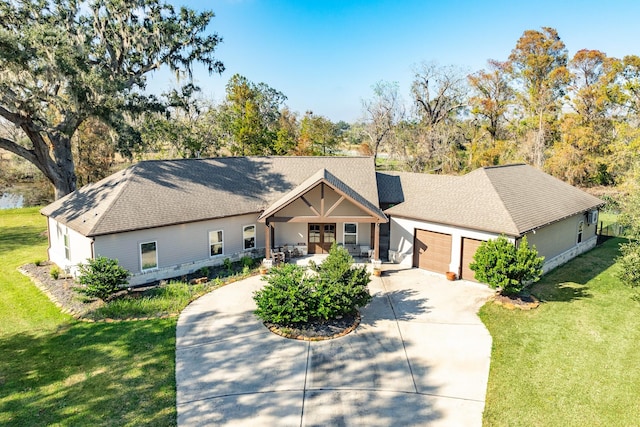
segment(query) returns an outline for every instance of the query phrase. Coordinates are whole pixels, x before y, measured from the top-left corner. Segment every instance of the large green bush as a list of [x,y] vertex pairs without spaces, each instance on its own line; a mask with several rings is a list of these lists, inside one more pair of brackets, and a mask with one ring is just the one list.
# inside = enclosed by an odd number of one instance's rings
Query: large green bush
[[621,254],[617,260],[621,267],[618,271],[617,276],[624,283],[632,287],[640,287],[640,179],[638,179],[630,195],[623,201],[620,221],[626,228],[626,233],[630,241],[619,246]]
[[620,267],[617,273],[617,277],[624,283],[632,287],[640,287],[640,242],[636,241],[633,241],[620,245],[621,256],[617,257],[617,262],[619,263]]
[[476,280],[487,284],[493,288],[500,288],[503,295],[514,295],[519,293],[528,285],[538,280],[542,274],[542,268],[544,261],[544,257],[539,257],[535,247],[529,248],[526,236],[524,236],[517,247],[503,235],[496,239],[483,242],[478,248],[474,256],[474,260],[469,266],[475,273]]
[[366,305],[371,299],[367,286],[370,279],[365,267],[353,267],[353,260],[345,249],[334,245],[325,261],[314,269],[317,274],[309,274],[303,267],[287,264],[273,268],[265,278],[269,284],[254,293],[254,299],[257,305],[256,315],[264,321],[284,325],[336,318],[337,316],[353,313],[360,307]]
[[117,260],[99,256],[94,259],[89,259],[87,264],[78,265],[80,273],[78,279],[79,283],[85,286],[76,288],[79,292],[91,297],[105,300],[114,293],[118,291],[128,283],[128,279],[130,275],[129,271],[120,266]]

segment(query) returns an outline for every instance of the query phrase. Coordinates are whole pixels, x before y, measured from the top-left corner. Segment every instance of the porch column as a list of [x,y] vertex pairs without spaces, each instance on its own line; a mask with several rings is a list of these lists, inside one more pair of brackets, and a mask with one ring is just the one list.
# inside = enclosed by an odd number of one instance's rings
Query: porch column
[[265,258],[270,259],[271,257],[271,249],[270,245],[271,241],[271,227],[268,222],[268,218],[265,223]]
[[380,223],[376,222],[375,224],[374,239],[374,257],[375,261],[380,259],[379,253],[379,249],[380,237],[379,239],[380,233]]

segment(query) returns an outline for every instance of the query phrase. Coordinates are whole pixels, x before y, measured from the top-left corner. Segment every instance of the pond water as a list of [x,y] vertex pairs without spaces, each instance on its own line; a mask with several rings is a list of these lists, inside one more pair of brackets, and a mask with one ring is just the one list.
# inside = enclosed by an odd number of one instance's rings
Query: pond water
[[7,193],[3,193],[0,197],[0,209],[8,209],[19,208],[23,207],[24,203],[24,196],[20,194]]

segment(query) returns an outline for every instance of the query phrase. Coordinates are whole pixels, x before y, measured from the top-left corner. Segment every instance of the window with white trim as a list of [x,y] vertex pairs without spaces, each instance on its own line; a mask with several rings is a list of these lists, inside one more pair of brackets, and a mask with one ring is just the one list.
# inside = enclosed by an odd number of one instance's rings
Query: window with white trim
[[70,241],[68,231],[67,229],[66,231],[63,235],[63,242],[65,253],[65,259],[69,261],[71,260],[70,251]]
[[144,271],[151,270],[158,267],[157,241],[155,241],[140,243],[140,248],[141,270]]
[[344,230],[343,234],[344,244],[352,244],[356,245],[357,243],[357,223],[344,223]]
[[224,254],[224,250],[223,231],[221,230],[218,230],[209,232],[209,236],[210,258],[215,256]]
[[584,221],[580,221],[578,224],[577,241],[577,243],[581,243],[582,241],[583,232],[584,226]]
[[243,226],[243,248],[246,250],[255,248],[256,227],[255,224]]

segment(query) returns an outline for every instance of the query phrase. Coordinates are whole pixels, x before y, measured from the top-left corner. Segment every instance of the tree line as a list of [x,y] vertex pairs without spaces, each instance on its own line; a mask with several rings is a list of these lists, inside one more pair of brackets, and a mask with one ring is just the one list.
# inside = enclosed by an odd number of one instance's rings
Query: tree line
[[469,74],[454,66],[443,66],[433,62],[416,65],[407,103],[403,98],[398,83],[379,82],[373,86],[371,97],[362,101],[362,119],[355,123],[332,123],[328,118],[307,112],[301,117],[287,108],[285,95],[263,83],[255,84],[238,75],[232,77],[226,87],[226,97],[222,103],[201,108],[190,96],[196,92],[168,94],[171,115],[145,120],[142,132],[149,146],[160,143],[172,148],[171,156],[193,157],[225,154],[240,155],[306,155],[331,154],[339,147],[356,145],[363,154],[392,156],[395,167],[420,172],[464,173],[478,167],[516,162],[526,162],[578,186],[614,185],[622,182],[632,174],[637,163],[640,140],[640,57],[632,55],[617,60],[597,50],[580,50],[571,57],[555,29],[545,27],[540,30],[526,30],[505,61],[489,60],[486,68]]
[[597,50],[582,49],[569,58],[567,50],[555,29],[545,27],[540,30],[526,30],[505,61],[489,60],[486,69],[467,74],[453,67],[424,64],[416,71],[410,94],[412,107],[406,112],[398,101],[397,85],[382,83],[375,87],[373,98],[367,102],[367,119],[363,124],[375,136],[368,140],[374,150],[384,149],[396,154],[413,171],[465,172],[479,167],[521,161],[531,164],[575,185],[586,186],[619,184],[629,177],[638,161],[640,105],[640,57],[632,55],[617,60]]
[[[362,119],[355,123],[333,122],[324,116],[290,111],[286,104],[286,95],[265,83],[254,83],[238,73],[228,80],[223,101],[215,103],[202,98],[200,89],[191,82],[194,64],[202,64],[212,73],[222,73],[225,67],[214,54],[221,37],[206,30],[214,16],[212,12],[198,12],[185,7],[178,9],[159,0],[137,0],[123,3],[115,0],[100,0],[84,5],[75,0],[0,2],[0,116],[7,131],[0,133],[0,147],[35,165],[53,185],[58,198],[111,172],[116,153],[131,158],[182,158],[227,155],[329,155],[344,147],[357,148],[361,153],[392,160],[385,163],[416,172],[464,173],[477,167],[524,161],[578,186],[617,185],[632,175],[638,158],[640,105],[640,56],[630,55],[618,60],[596,50],[581,49],[571,58],[556,29],[526,30],[505,60],[489,60],[485,69],[470,73],[453,66],[425,63],[416,66],[411,87],[405,100],[397,83],[379,82],[373,86],[371,97],[362,101]],[[187,83],[157,96],[145,92],[147,75],[161,67],[168,67]]]

